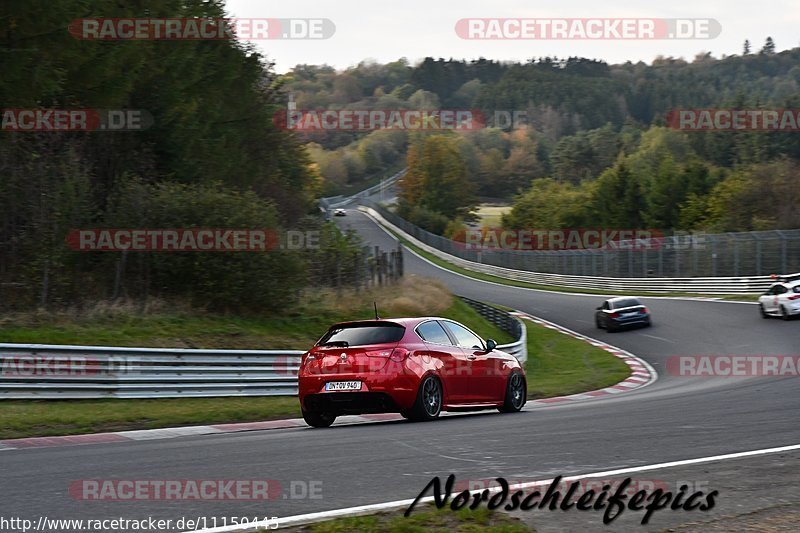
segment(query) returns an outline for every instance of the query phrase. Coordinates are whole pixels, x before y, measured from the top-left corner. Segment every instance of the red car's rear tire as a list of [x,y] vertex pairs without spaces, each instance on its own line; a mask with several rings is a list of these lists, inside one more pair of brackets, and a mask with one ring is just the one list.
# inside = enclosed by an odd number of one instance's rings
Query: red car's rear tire
[[443,400],[442,386],[438,378],[429,375],[421,382],[414,405],[412,406],[411,410],[402,412],[401,415],[413,421],[423,421],[432,420],[438,417],[441,411]]
[[511,374],[507,382],[506,392],[503,405],[498,409],[500,412],[509,413],[520,411],[526,402],[527,396],[527,389],[524,377],[521,372],[516,371]]
[[337,416],[329,413],[307,411],[302,408],[302,415],[307,424],[316,428],[325,428],[331,426],[334,422]]

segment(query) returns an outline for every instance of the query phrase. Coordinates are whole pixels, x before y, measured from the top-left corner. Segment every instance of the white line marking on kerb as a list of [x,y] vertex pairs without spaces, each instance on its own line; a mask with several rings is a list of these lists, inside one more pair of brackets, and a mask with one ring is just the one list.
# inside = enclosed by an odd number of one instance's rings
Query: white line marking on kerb
[[[253,531],[266,527],[281,527],[296,526],[340,517],[361,515],[384,511],[406,508],[414,502],[414,498],[346,508],[292,516],[276,520],[246,525],[236,525],[198,530],[198,533],[220,533]],[[674,461],[564,477],[562,481],[567,482],[590,478],[620,476],[618,475],[711,462],[800,450],[800,444],[741,452],[684,460]],[[550,484],[554,479],[547,479],[512,485],[508,488],[510,492]],[[431,496],[419,499],[420,504],[433,502],[434,498]],[[499,492],[500,486],[488,489],[490,494]]]

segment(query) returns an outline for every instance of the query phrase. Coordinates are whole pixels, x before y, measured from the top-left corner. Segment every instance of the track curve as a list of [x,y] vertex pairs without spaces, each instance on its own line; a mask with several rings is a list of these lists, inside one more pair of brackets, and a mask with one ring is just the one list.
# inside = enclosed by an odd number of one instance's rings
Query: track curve
[[[49,449],[11,450],[0,453],[0,489],[5,507],[20,515],[72,518],[218,516],[285,516],[413,497],[432,476],[454,473],[461,479],[482,479],[498,476],[535,479],[756,449],[800,443],[800,431],[795,422],[800,402],[796,378],[711,379],[674,377],[663,370],[667,358],[674,355],[797,354],[800,323],[760,319],[755,307],[747,304],[646,298],[656,324],[650,329],[611,334],[594,329],[592,312],[602,297],[545,292],[506,287],[468,279],[441,269],[409,253],[405,260],[406,273],[439,278],[456,294],[513,307],[638,354],[660,372],[661,379],[647,388],[617,397],[539,407],[515,415],[481,414],[446,418],[430,424],[392,422],[314,430],[306,428]],[[275,501],[189,501],[89,502],[76,500],[66,492],[71,482],[82,479],[275,479],[285,489]],[[339,223],[357,230],[371,245],[394,246],[393,239],[362,213],[353,210]],[[322,487],[321,498],[292,498],[287,487],[313,481]]]

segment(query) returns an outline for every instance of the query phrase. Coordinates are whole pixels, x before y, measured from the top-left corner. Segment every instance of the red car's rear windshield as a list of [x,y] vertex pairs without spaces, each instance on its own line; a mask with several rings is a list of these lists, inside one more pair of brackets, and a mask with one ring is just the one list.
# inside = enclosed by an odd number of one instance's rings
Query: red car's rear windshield
[[404,335],[405,329],[401,324],[388,323],[368,324],[349,324],[332,328],[319,340],[318,345],[335,344],[342,346],[358,346],[378,344],[395,343],[399,342]]

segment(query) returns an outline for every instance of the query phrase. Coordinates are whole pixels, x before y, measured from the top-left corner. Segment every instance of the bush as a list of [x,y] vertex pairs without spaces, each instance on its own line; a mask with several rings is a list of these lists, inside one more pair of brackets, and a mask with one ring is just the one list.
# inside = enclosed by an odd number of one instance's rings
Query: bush
[[397,214],[410,222],[429,232],[439,235],[443,235],[446,229],[451,222],[449,218],[442,214],[420,206],[410,206],[401,204]]

